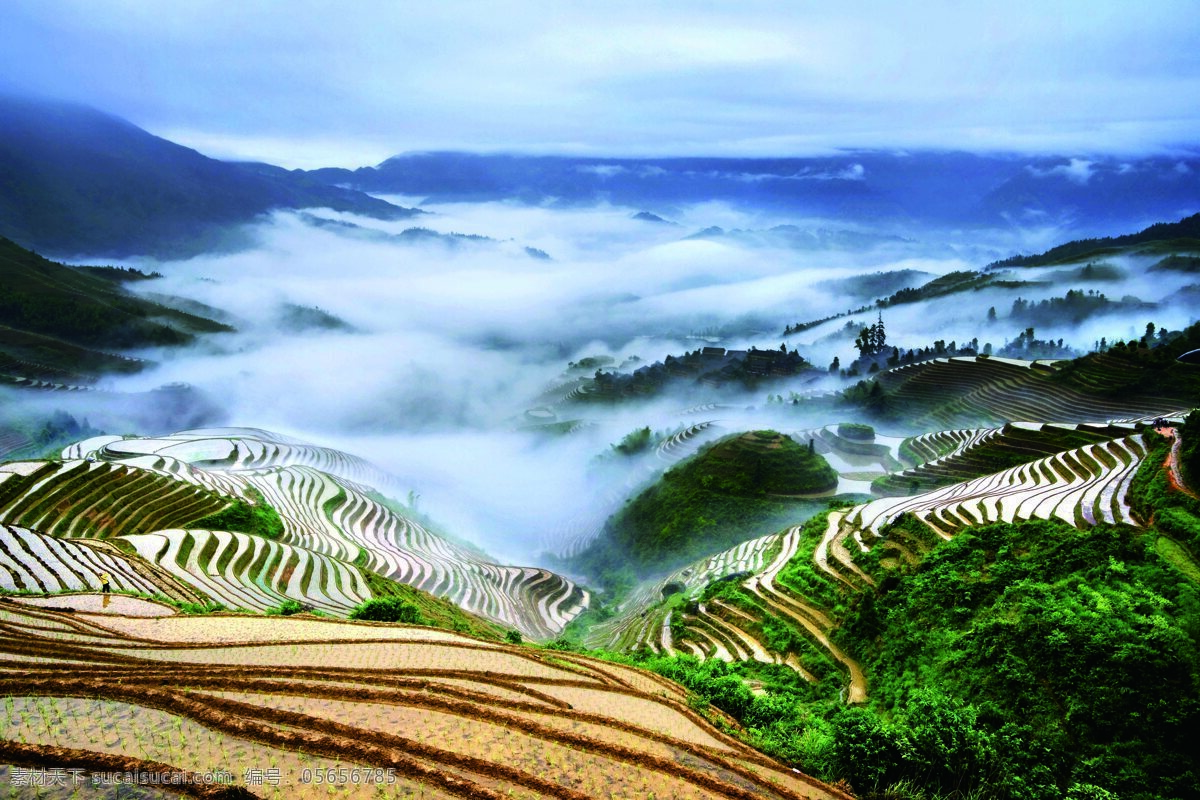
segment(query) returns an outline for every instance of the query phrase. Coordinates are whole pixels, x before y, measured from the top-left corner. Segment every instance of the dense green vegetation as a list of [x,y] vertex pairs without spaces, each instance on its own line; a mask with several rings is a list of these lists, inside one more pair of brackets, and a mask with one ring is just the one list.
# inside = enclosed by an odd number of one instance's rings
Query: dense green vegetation
[[636,429],[625,435],[620,442],[612,446],[613,451],[624,456],[632,456],[649,450],[653,443],[652,431],[648,426]]
[[788,437],[769,430],[732,435],[706,446],[699,453],[668,471],[661,480],[639,494],[610,519],[601,538],[575,561],[577,566],[596,576],[628,567],[641,574],[672,567],[720,551],[811,511],[814,504],[805,506],[793,497],[831,491],[837,485],[837,474],[821,457]]
[[250,503],[239,499],[233,500],[228,507],[221,511],[198,520],[191,527],[204,530],[217,530],[241,532],[265,537],[271,539],[280,539],[284,533],[284,525],[278,513],[257,490],[251,488],[247,491],[252,495],[254,502]]
[[1101,313],[1113,313],[1152,309],[1153,305],[1144,303],[1132,297],[1112,301],[1102,293],[1094,290],[1082,290],[1070,289],[1061,297],[1048,298],[1038,301],[1029,301],[1019,297],[1013,301],[1009,319],[1020,324],[1048,326],[1058,324],[1079,324],[1089,317]]
[[[820,607],[836,621],[831,637],[864,667],[870,684],[867,704],[848,708],[839,696],[846,677],[833,663],[816,656],[804,632],[766,607],[736,581],[717,581],[703,591],[700,601],[730,605],[758,621],[740,624],[776,652],[799,654],[818,681],[807,684],[789,669],[748,662],[729,664],[642,652],[608,657],[638,664],[687,686],[698,711],[712,705],[740,720],[742,736],[765,751],[827,781],[846,781],[863,800],[1099,798],[1135,800],[1200,797],[1200,755],[1193,742],[1200,725],[1200,560],[1200,502],[1172,489],[1163,468],[1171,440],[1150,438],[1152,449],[1131,488],[1130,501],[1148,529],[1106,525],[1080,530],[1057,520],[991,524],[965,530],[947,543],[910,515],[885,530],[886,540],[855,560],[877,583],[853,591],[813,565],[813,552],[826,522],[819,515],[804,526],[799,550],[774,582]],[[1200,413],[1193,413],[1182,427],[1184,468],[1200,468]],[[917,557],[916,564],[887,556],[893,539]],[[688,600],[669,598],[683,612]]]
[[[1027,410],[1016,416],[1008,412],[1007,395],[1019,396],[1022,401],[1038,403],[1041,395],[1048,404],[1063,397],[1063,388],[1075,393],[1074,403],[1082,410],[1089,398],[1126,405],[1132,410],[1139,405],[1186,407],[1200,398],[1200,370],[1176,360],[1181,353],[1200,348],[1200,322],[1180,331],[1155,330],[1154,334],[1132,341],[1102,342],[1103,351],[1023,372],[990,372],[983,368],[966,370],[932,367],[927,372],[881,373],[878,378],[858,382],[841,393],[842,406],[864,411],[879,420],[952,428],[997,424],[1014,419],[1027,419]],[[1002,354],[1028,359],[1061,355],[1055,343],[1033,339],[1033,329],[1027,329]],[[1082,419],[1102,419],[1112,415],[1096,410]],[[896,363],[909,363],[907,355],[901,355]],[[943,380],[929,382],[930,375],[941,375]],[[799,409],[807,411],[813,404],[801,404]],[[944,349],[950,356],[952,343]],[[1057,419],[1073,419],[1070,414]],[[924,360],[923,352],[915,360]]]
[[[1160,549],[1176,555],[1175,562],[1187,571],[1189,565],[1200,565],[1200,501],[1172,488],[1165,469],[1161,466],[1170,454],[1171,442],[1167,437],[1152,441],[1152,447],[1131,486],[1130,505],[1139,518],[1151,524],[1168,542],[1160,542]],[[1180,465],[1189,487],[1197,486],[1196,478],[1200,473],[1200,412],[1193,411],[1179,430],[1182,440],[1180,451]]]
[[[505,632],[499,626],[467,612],[450,601],[435,596],[414,587],[391,580],[369,570],[363,570],[364,574],[376,600],[392,598],[393,607],[398,607],[402,604],[415,608],[421,622],[416,623],[458,632],[490,640],[501,640]],[[397,613],[411,615],[412,611],[402,611]]]
[[1128,342],[1105,343],[1103,351],[1089,354],[1065,364],[1061,370],[1048,377],[1051,382],[1101,397],[1119,397],[1134,394],[1152,394],[1178,398],[1192,404],[1200,394],[1200,370],[1176,361],[1179,355],[1200,347],[1200,322],[1180,331],[1158,331],[1151,342],[1150,338]]
[[1070,263],[1117,253],[1127,250],[1165,243],[1177,248],[1196,250],[1200,249],[1200,214],[1194,214],[1174,223],[1157,223],[1137,233],[1122,236],[1077,240],[1055,247],[1039,255],[1015,256],[993,263],[990,267],[1008,266],[1013,267],[1041,266],[1062,263]]
[[81,272],[115,282],[134,282],[165,277],[161,272],[155,271],[150,273],[131,267],[99,266],[83,266],[74,268]]
[[994,276],[972,271],[956,271],[937,277],[918,287],[901,289],[888,297],[877,301],[878,306],[884,308],[895,305],[911,303],[984,287],[996,281]]
[[[846,707],[836,693],[842,679],[832,665],[811,685],[786,668],[747,662],[733,664],[643,653],[604,655],[651,669],[688,687],[699,711],[710,703],[743,723],[741,735],[769,753],[829,781],[845,781],[865,800],[934,798],[1127,798],[1138,800],[1199,797],[1200,761],[1192,738],[1200,720],[1200,586],[1171,566],[1153,546],[1155,535],[1118,525],[1080,531],[1058,521],[990,525],[965,531],[949,543],[908,530],[910,541],[923,538],[924,559],[916,566],[881,567],[878,557],[859,560],[878,580],[877,588],[848,594],[812,567],[811,552],[823,520],[816,518],[805,533],[807,543],[788,566],[787,584],[832,612],[841,625],[834,638],[858,658],[870,676],[870,700],[865,706]],[[762,630],[780,651],[804,651],[803,637],[784,619],[763,614]],[[704,596],[751,610],[755,599],[731,581],[711,585]]]
[[116,348],[180,344],[190,341],[192,330],[209,331],[230,330],[221,324],[151,303],[128,293],[116,282],[47,260],[7,239],[0,238],[0,317],[6,326],[61,338],[78,345]]
[[394,596],[388,596],[369,599],[360,604],[350,613],[349,618],[355,620],[406,623],[411,624],[426,625],[430,624],[429,620],[422,615],[417,605],[409,600]]
[[1059,797],[1073,784],[1094,783],[1125,797],[1195,797],[1198,765],[1191,736],[1200,722],[1200,655],[1200,592],[1159,557],[1152,543],[1133,529],[1103,526],[1080,532],[1060,522],[1039,522],[973,528],[933,551],[915,568],[881,582],[879,591],[857,597],[842,636],[865,662],[873,683],[870,708],[834,718],[839,749],[858,746],[877,752],[870,762],[835,758],[852,784],[864,788],[908,779],[942,792],[978,788],[991,797]]
[[1178,427],[1178,432],[1182,440],[1180,451],[1180,462],[1184,477],[1190,487],[1200,486],[1200,413],[1193,411],[1185,420],[1184,424]]
[[837,427],[837,435],[844,438],[857,441],[873,441],[875,436],[875,429],[870,425],[859,423],[840,423]]
[[61,382],[80,381],[79,375],[93,375],[103,372],[134,372],[141,368],[144,362],[112,356],[104,350],[179,345],[193,341],[196,334],[231,331],[230,327],[201,316],[174,309],[130,294],[121,284],[129,278],[117,277],[103,269],[88,271],[76,269],[45,259],[5,238],[0,238],[0,351],[0,373]]
[[813,368],[795,349],[788,350],[785,343],[778,349],[761,349],[752,346],[749,350],[739,351],[708,347],[685,353],[679,356],[667,355],[663,361],[638,367],[629,373],[596,369],[589,393],[580,395],[579,399],[594,401],[608,401],[655,396],[669,388],[685,389],[701,382],[713,388],[753,389],[769,381],[800,374]]

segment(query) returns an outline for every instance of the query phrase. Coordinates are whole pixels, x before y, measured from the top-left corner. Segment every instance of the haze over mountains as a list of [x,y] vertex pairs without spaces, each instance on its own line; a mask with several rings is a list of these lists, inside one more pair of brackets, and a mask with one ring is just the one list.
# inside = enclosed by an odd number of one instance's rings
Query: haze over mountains
[[368,191],[423,197],[428,202],[505,200],[585,206],[602,202],[644,208],[661,215],[701,198],[800,216],[849,219],[876,224],[988,227],[1057,224],[1078,233],[1110,231],[1113,225],[1137,227],[1194,213],[1200,181],[1200,154],[1188,151],[1173,157],[1053,157],[925,151],[904,152],[852,151],[833,156],[798,158],[679,158],[635,159],[453,153],[400,154],[373,168],[316,170],[307,174],[332,183]]
[[[1086,800],[1196,798],[1200,507],[1194,501],[1199,373],[1176,359],[1200,345],[1200,157],[1195,149],[1129,157],[857,150],[806,158],[622,158],[434,152],[396,156],[375,167],[303,171],[211,159],[95,109],[9,98],[0,108],[0,594],[88,593],[108,576],[121,596],[114,605],[170,619],[102,630],[105,617],[15,606],[2,616],[19,634],[0,644],[14,734],[0,735],[0,764],[44,763],[38,698],[102,697],[198,720],[266,745],[402,766],[418,793],[435,784],[461,796],[696,797],[867,800]],[[345,685],[368,686],[371,711],[421,710],[375,730],[347,705],[311,715],[307,700],[353,702]],[[75,763],[108,743],[82,715],[57,720]],[[402,629],[320,620],[316,614],[405,623]],[[69,602],[104,613],[110,599],[71,594]],[[192,745],[152,758],[193,759]]]
[[6,0],[0,30],[0,770],[0,796],[241,798],[492,800],[1200,800],[1200,104],[1200,19],[1193,0],[734,2],[374,2]]
[[245,246],[247,241],[236,228],[274,209],[320,206],[385,219],[401,219],[416,213],[358,193],[306,180],[303,176],[265,165],[226,163],[152,135],[128,122],[101,111],[74,104],[0,95],[0,235],[46,254],[72,256],[191,255],[206,249]]
[[1177,219],[1200,210],[1200,155],[1187,149],[1172,155],[1118,157],[1068,153],[1059,157],[932,151],[893,152],[860,150],[817,158],[610,158],[441,152],[397,155],[374,167],[291,171],[269,165],[217,161],[153,135],[124,120],[85,106],[0,95],[0,235],[52,256],[188,256],[206,250],[245,247],[254,243],[242,226],[274,210],[320,207],[389,221],[416,217],[418,212],[366,194],[399,195],[431,203],[500,201],[559,207],[587,207],[606,202],[671,219],[698,199],[785,217],[849,220],[894,234],[914,228],[1054,228],[1064,239],[1135,231],[1155,222]]

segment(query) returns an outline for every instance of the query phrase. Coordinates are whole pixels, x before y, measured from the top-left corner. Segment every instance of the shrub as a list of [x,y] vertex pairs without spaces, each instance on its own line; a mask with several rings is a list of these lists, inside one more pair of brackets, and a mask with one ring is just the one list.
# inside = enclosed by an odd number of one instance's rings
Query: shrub
[[178,607],[181,612],[188,615],[202,614],[206,614],[230,610],[226,606],[218,602],[212,601],[201,603],[184,602],[178,603]]
[[288,599],[279,605],[266,611],[266,615],[288,616],[313,610],[309,607],[293,599]]
[[240,532],[277,540],[284,535],[284,525],[276,509],[267,502],[260,492],[252,488],[247,491],[254,502],[250,503],[236,498],[223,510],[193,522],[191,527],[202,529]]
[[355,620],[390,622],[424,625],[429,623],[415,603],[396,597],[379,597],[365,601],[357,606],[348,617]]
[[875,430],[871,425],[858,423],[840,423],[837,428],[837,434],[844,438],[859,441],[873,441],[875,437]]

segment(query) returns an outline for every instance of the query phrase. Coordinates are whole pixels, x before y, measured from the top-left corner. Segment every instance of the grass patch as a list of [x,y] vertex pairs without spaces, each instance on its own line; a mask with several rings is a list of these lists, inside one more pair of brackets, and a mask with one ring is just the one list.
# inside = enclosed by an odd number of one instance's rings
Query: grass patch
[[1170,538],[1165,536],[1159,536],[1155,543],[1155,549],[1165,560],[1193,581],[1200,584],[1200,566],[1186,549]]
[[240,532],[277,540],[282,538],[284,533],[283,522],[275,508],[268,503],[263,495],[255,489],[249,487],[246,492],[251,496],[252,502],[236,499],[231,502],[229,506],[221,511],[195,521],[190,527],[201,529]]

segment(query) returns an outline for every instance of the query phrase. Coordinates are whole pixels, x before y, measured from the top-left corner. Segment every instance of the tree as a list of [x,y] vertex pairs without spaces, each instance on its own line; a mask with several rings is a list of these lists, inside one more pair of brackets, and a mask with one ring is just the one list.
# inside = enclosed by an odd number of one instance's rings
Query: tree
[[886,347],[886,330],[880,313],[877,322],[861,329],[855,341],[855,345],[859,352],[861,358],[868,358],[880,354]]

